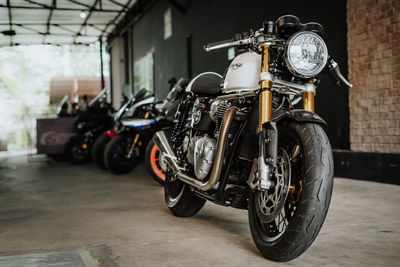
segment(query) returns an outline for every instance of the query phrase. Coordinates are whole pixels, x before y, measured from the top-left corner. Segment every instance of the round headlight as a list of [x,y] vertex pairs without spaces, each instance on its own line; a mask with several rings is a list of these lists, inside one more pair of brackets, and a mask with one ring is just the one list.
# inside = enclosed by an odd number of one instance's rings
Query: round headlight
[[294,75],[306,78],[314,77],[322,71],[326,64],[328,57],[328,53],[326,45],[322,38],[318,35],[312,32],[305,31],[294,34],[289,40],[286,51],[286,63],[289,69]]

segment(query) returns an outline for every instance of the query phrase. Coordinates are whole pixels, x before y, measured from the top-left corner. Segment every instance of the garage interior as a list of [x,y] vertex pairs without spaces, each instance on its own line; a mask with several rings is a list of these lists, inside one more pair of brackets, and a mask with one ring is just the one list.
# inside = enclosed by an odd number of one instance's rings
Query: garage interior
[[[92,162],[85,165],[74,165],[60,155],[49,156],[23,151],[0,152],[0,266],[208,266],[232,266],[289,265],[312,266],[329,265],[352,266],[356,265],[397,266],[400,259],[400,210],[397,204],[400,200],[400,4],[396,0],[298,1],[290,5],[267,1],[132,0],[26,1],[7,0],[0,3],[0,48],[39,45],[62,46],[67,44],[79,46],[97,43],[100,73],[96,78],[78,78],[66,81],[61,76],[54,80],[54,89],[59,78],[67,87],[93,97],[103,88],[108,88],[108,97],[114,109],[118,110],[124,95],[131,97],[144,86],[153,93],[157,102],[166,98],[170,88],[168,81],[173,77],[195,78],[200,72],[211,71],[223,74],[233,56],[241,52],[236,49],[204,53],[203,44],[230,38],[234,33],[259,28],[264,20],[274,20],[285,14],[294,14],[303,21],[316,21],[324,25],[326,42],[331,56],[337,61],[343,74],[353,84],[352,88],[333,86],[327,75],[322,75],[316,100],[316,111],[329,125],[326,131],[333,149],[335,169],[334,189],[329,211],[321,231],[313,244],[301,257],[286,263],[276,263],[263,258],[252,240],[247,217],[248,211],[224,207],[208,202],[198,214],[190,218],[173,217],[164,202],[164,188],[152,180],[143,160],[131,173],[116,175],[99,168]],[[109,62],[104,62],[104,52],[109,56]],[[104,73],[104,68],[109,68],[109,78]]]

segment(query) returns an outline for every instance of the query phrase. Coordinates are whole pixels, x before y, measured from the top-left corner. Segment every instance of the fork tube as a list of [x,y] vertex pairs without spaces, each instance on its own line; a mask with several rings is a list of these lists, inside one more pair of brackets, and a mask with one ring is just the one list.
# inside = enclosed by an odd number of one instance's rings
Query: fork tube
[[[272,106],[272,93],[269,89],[273,88],[272,87],[272,80],[262,80],[261,83],[261,91],[259,97],[259,132],[262,132],[262,125],[267,122],[271,120]],[[262,55],[262,59],[261,72],[269,72],[269,47],[268,45],[264,45],[262,49],[263,50]]]
[[311,91],[304,91],[302,95],[303,105],[303,109],[312,112],[314,112],[314,93]]
[[[314,95],[315,95],[313,91],[306,91],[302,93],[303,109],[312,112],[314,112]],[[308,82],[313,84],[313,81],[309,80],[311,81]]]

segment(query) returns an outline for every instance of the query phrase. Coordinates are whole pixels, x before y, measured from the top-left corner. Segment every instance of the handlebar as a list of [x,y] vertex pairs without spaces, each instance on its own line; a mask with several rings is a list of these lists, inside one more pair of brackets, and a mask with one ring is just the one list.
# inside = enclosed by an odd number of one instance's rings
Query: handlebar
[[344,78],[340,71],[340,69],[338,65],[334,60],[330,58],[326,67],[327,67],[328,73],[331,79],[335,86],[340,86],[341,81],[342,82],[347,86],[351,88],[354,86],[348,81]]
[[211,43],[204,46],[204,49],[206,52],[218,49],[236,46],[247,45],[253,43],[253,39],[252,37],[248,37],[249,35],[247,32],[239,34],[235,34],[235,37],[227,40]]

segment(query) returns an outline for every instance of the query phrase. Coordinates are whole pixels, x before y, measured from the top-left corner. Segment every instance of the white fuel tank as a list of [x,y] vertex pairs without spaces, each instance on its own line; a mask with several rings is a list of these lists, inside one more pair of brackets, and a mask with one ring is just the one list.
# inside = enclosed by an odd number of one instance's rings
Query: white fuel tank
[[258,89],[259,87],[259,80],[261,68],[261,55],[254,52],[246,52],[235,57],[233,61],[232,61],[226,74],[223,86],[222,93],[231,93],[235,91],[244,91]]

